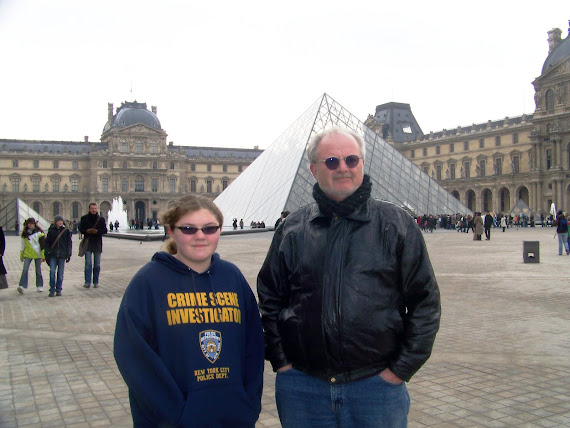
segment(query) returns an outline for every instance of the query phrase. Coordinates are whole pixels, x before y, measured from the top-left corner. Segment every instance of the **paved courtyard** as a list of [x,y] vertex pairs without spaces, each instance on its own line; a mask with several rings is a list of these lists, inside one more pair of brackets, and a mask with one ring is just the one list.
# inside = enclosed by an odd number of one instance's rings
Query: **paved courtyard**
[[[425,236],[442,294],[442,322],[431,359],[408,384],[412,402],[408,427],[569,427],[570,420],[570,256],[559,256],[553,228],[529,228],[507,230],[493,229],[491,241],[473,241],[471,234],[440,230]],[[131,277],[162,245],[161,241],[142,242],[120,239],[105,238],[100,289],[83,289],[83,259],[74,256],[66,268],[62,297],[48,298],[48,292],[35,292],[32,265],[28,292],[22,296],[16,292],[22,265],[19,259],[19,237],[8,236],[5,258],[10,288],[0,292],[0,427],[132,427],[127,389],[115,365],[112,349],[115,318],[121,298]],[[237,264],[253,287],[273,232],[222,236],[219,252],[225,258]],[[267,363],[265,374],[262,412],[256,427],[280,427],[274,400],[274,375]],[[523,263],[522,248],[524,241],[540,241],[540,263]],[[43,264],[44,285],[48,285],[48,268]]]

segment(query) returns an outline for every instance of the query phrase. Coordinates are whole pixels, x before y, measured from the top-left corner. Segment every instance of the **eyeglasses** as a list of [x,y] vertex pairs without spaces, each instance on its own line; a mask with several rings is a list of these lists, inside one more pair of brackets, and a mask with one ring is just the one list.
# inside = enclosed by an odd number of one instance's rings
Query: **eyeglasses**
[[356,155],[349,155],[344,158],[330,157],[324,160],[320,160],[319,162],[323,162],[329,170],[335,170],[339,167],[341,158],[343,160],[348,168],[354,168],[359,164],[359,160],[363,158]]
[[198,230],[200,230],[206,235],[211,235],[216,233],[221,226],[208,226],[200,228],[189,226],[175,226],[174,229],[179,229],[183,234],[188,235],[194,235],[196,234]]

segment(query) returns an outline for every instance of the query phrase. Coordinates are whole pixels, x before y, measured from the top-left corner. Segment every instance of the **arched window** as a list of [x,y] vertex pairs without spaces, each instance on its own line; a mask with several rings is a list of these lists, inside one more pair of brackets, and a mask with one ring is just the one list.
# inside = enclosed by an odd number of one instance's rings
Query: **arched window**
[[550,90],[547,90],[545,98],[546,102],[546,109],[549,110],[553,110],[554,108],[554,92],[552,89],[548,89]]

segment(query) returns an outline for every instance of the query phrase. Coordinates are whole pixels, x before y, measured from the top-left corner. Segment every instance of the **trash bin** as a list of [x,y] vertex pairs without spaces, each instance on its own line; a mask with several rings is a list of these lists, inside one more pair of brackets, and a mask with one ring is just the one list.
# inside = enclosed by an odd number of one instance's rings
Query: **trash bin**
[[523,263],[539,263],[539,241],[523,241]]

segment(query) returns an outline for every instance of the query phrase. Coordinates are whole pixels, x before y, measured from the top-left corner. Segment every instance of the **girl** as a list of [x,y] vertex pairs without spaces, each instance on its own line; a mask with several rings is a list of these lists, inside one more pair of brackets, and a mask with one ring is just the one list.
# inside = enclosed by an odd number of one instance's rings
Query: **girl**
[[162,214],[160,221],[166,226],[170,238],[166,245],[166,252],[158,252],[133,278],[126,291],[119,309],[115,333],[114,353],[117,364],[129,388],[130,401],[134,427],[254,427],[261,409],[262,376],[264,365],[264,342],[257,303],[249,285],[236,266],[220,258],[216,252],[224,217],[216,205],[208,199],[197,195],[188,195],[171,204],[169,210]]
[[41,271],[41,265],[45,258],[44,254],[45,242],[45,234],[33,217],[26,220],[24,229],[21,236],[22,238],[20,256],[20,261],[23,261],[23,268],[18,288],[17,289],[18,293],[23,294],[28,285],[28,274],[29,266],[33,260],[35,264],[36,282],[37,292],[43,292],[43,279]]

